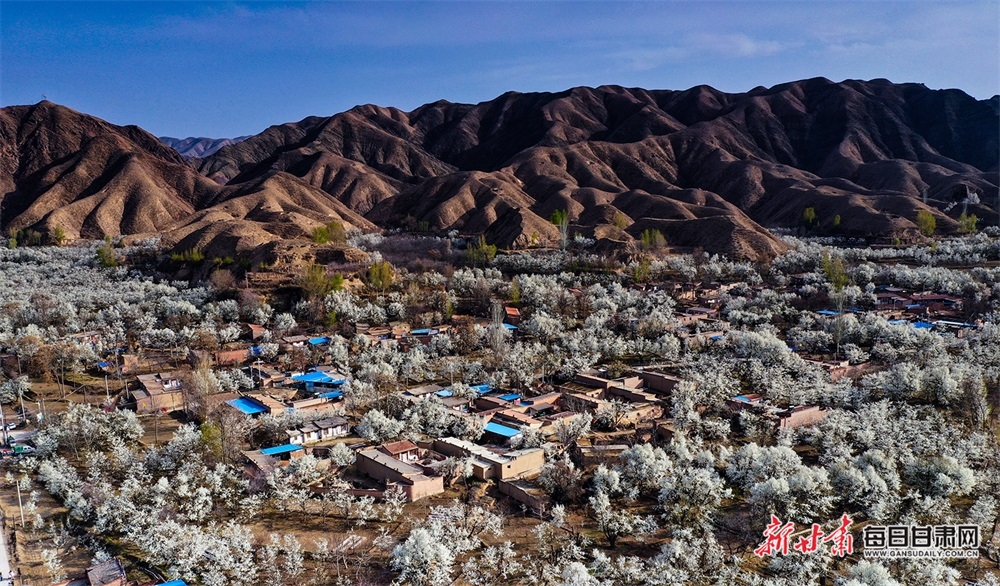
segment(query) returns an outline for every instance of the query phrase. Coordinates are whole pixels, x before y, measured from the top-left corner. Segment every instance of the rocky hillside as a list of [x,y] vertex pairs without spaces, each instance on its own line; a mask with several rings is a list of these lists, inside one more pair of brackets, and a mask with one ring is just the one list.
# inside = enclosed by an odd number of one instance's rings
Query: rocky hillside
[[161,236],[186,248],[201,248],[219,256],[246,254],[263,245],[289,238],[304,237],[313,229],[335,219],[353,227],[372,228],[372,224],[333,197],[284,172],[256,178],[235,186],[223,186],[196,173],[177,153],[137,126],[119,127],[49,102],[0,109],[0,225],[4,230],[34,230],[51,237],[59,228],[68,239],[140,234]]
[[137,127],[117,127],[49,103],[0,110],[1,177],[4,227],[52,229],[58,224],[72,236],[162,231],[185,244],[213,244],[236,250],[303,235],[320,223],[336,218],[358,227],[406,226],[484,234],[503,247],[553,243],[558,233],[548,220],[555,210],[568,210],[573,232],[624,240],[639,237],[645,228],[659,228],[671,246],[694,247],[756,259],[770,257],[784,249],[768,228],[800,228],[805,208],[815,208],[817,233],[889,237],[913,234],[918,210],[932,211],[942,232],[957,230],[956,218],[963,209],[995,223],[1000,154],[1000,97],[979,101],[958,90],[931,90],[920,84],[812,79],[730,95],[702,85],[685,91],[652,91],[609,86],[536,94],[509,93],[477,105],[434,102],[410,112],[367,105],[331,116],[278,125],[207,156],[186,161]]
[[190,137],[183,139],[168,137],[159,137],[158,140],[175,150],[185,159],[200,157],[205,157],[215,153],[222,147],[237,143],[250,137],[248,136],[240,136],[242,137],[217,139],[201,137]]
[[[754,256],[771,254],[781,246],[761,227],[800,227],[805,207],[815,208],[820,230],[833,228],[834,217],[841,216],[837,232],[855,235],[901,235],[913,229],[918,209],[934,211],[943,230],[955,229],[961,201],[971,192],[992,205],[997,199],[999,97],[980,102],[958,90],[933,91],[922,85],[813,79],[731,95],[703,86],[684,91],[651,91],[618,87],[578,88],[555,94],[507,94],[477,105],[436,102],[409,112],[364,105],[341,114],[275,126],[254,137],[193,162],[203,175],[231,185],[279,171],[290,173],[336,197],[377,224],[424,223],[434,229],[457,229],[464,232],[490,231],[503,245],[520,245],[554,236],[546,220],[555,209],[567,209],[578,230],[600,232],[619,214],[624,215],[633,238],[652,225],[663,230],[670,243]],[[981,217],[996,217],[984,205],[964,206]]]

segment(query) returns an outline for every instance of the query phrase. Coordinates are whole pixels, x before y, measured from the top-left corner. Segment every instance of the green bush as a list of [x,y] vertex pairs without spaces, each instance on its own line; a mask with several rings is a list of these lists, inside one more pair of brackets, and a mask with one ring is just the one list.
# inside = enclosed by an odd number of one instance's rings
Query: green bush
[[645,250],[658,250],[664,248],[667,243],[665,238],[661,232],[657,229],[647,229],[642,232],[641,237],[642,248]]
[[466,256],[470,262],[477,265],[481,264],[484,265],[488,263],[496,256],[497,250],[497,246],[488,244],[484,236],[481,235],[476,241],[470,243],[466,251]]
[[104,267],[114,267],[119,265],[119,259],[110,241],[106,241],[103,245],[98,248],[96,252],[96,256],[99,264]]
[[959,225],[959,232],[963,234],[976,234],[978,231],[977,225],[978,219],[975,214],[967,215],[964,211],[958,219]]
[[916,223],[921,234],[928,237],[932,236],[936,230],[936,219],[931,212],[924,210],[920,210],[917,214]]
[[337,221],[332,221],[326,225],[312,230],[310,237],[313,242],[319,244],[325,244],[329,243],[341,245],[346,243],[346,231],[341,223]]
[[203,251],[196,248],[185,250],[186,251],[171,253],[171,260],[178,263],[187,264],[195,264],[205,260],[205,256]]
[[814,207],[807,207],[803,212],[802,218],[803,222],[806,227],[810,228],[814,227],[817,221],[818,217],[817,213]]

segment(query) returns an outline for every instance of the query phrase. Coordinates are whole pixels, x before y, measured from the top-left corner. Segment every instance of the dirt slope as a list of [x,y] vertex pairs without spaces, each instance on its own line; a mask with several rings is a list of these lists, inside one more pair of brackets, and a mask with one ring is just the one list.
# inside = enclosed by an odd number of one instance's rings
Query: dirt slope
[[[918,84],[812,79],[730,95],[702,85],[685,91],[650,91],[609,86],[536,94],[510,93],[476,105],[435,102],[409,112],[363,105],[341,114],[277,126],[193,164],[207,177],[233,184],[282,169],[328,192],[381,226],[423,222],[435,229],[480,232],[500,221],[490,232],[508,246],[556,237],[545,221],[555,209],[566,209],[581,228],[601,227],[621,212],[632,222],[670,219],[668,240],[677,243],[694,241],[683,221],[712,217],[727,228],[719,234],[755,234],[737,243],[728,236],[702,244],[709,250],[766,257],[782,248],[762,227],[799,227],[804,208],[815,207],[823,227],[841,215],[840,234],[887,235],[912,231],[917,210],[928,209],[938,215],[942,229],[955,229],[960,200],[975,191],[983,202],[997,201],[998,98],[980,102],[957,90],[934,91]],[[969,212],[995,217],[985,205],[970,204]],[[695,202],[687,200],[689,193],[702,193]]]
[[942,231],[954,230],[962,208],[993,223],[998,195],[1000,97],[979,101],[957,90],[931,90],[920,84],[893,84],[885,80],[833,82],[822,77],[731,95],[703,85],[683,91],[649,90],[611,86],[532,94],[509,93],[479,104],[431,103],[409,112],[366,104],[336,115],[277,125],[205,157],[187,160],[138,127],[119,127],[47,102],[0,109],[0,191],[3,228],[62,229],[71,237],[161,232],[169,241],[236,254],[284,239],[303,238],[314,228],[333,219],[361,228],[407,226],[485,234],[496,244],[515,247],[556,241],[558,233],[547,220],[555,210],[569,210],[574,232],[607,234],[617,219],[634,239],[647,228],[661,229],[672,246],[693,246],[754,259],[770,258],[785,248],[767,228],[801,226],[804,209],[816,208],[820,231],[831,231],[835,216],[841,216],[838,234],[885,237],[913,233],[918,210],[931,210]]
[[332,196],[286,173],[275,172],[235,186],[223,186],[195,172],[176,152],[136,126],[120,127],[46,101],[36,105],[0,108],[0,226],[5,230],[34,229],[51,236],[59,227],[69,239],[141,234],[163,236],[169,244],[183,240],[189,248],[199,247],[214,257],[245,253],[265,243],[308,234],[314,228],[335,219],[349,227],[372,228],[372,224]]

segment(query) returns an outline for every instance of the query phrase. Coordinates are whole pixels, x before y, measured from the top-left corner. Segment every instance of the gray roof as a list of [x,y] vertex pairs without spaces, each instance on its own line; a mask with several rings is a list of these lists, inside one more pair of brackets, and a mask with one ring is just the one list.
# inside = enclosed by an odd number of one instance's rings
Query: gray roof
[[92,586],[101,586],[112,583],[125,577],[125,571],[120,561],[116,558],[112,558],[87,569],[87,578]]
[[348,424],[348,419],[341,417],[331,417],[314,421],[313,424],[321,429],[332,428],[342,426]]
[[376,448],[368,448],[370,449],[361,450],[358,454],[376,462],[381,465],[403,475],[422,474],[423,470],[417,467],[398,460]]

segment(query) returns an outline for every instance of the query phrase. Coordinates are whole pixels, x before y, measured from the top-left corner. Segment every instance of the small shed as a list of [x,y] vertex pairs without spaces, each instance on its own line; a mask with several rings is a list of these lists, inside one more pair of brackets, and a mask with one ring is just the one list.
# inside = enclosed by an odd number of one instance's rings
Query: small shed
[[491,421],[485,425],[484,436],[488,440],[494,441],[498,443],[505,444],[509,442],[514,438],[522,434],[521,430]]
[[254,416],[270,412],[269,408],[261,402],[251,397],[241,397],[226,401],[226,403],[248,416]]
[[266,456],[279,457],[283,455],[292,453],[303,449],[303,447],[299,445],[287,444],[261,449],[260,453]]

